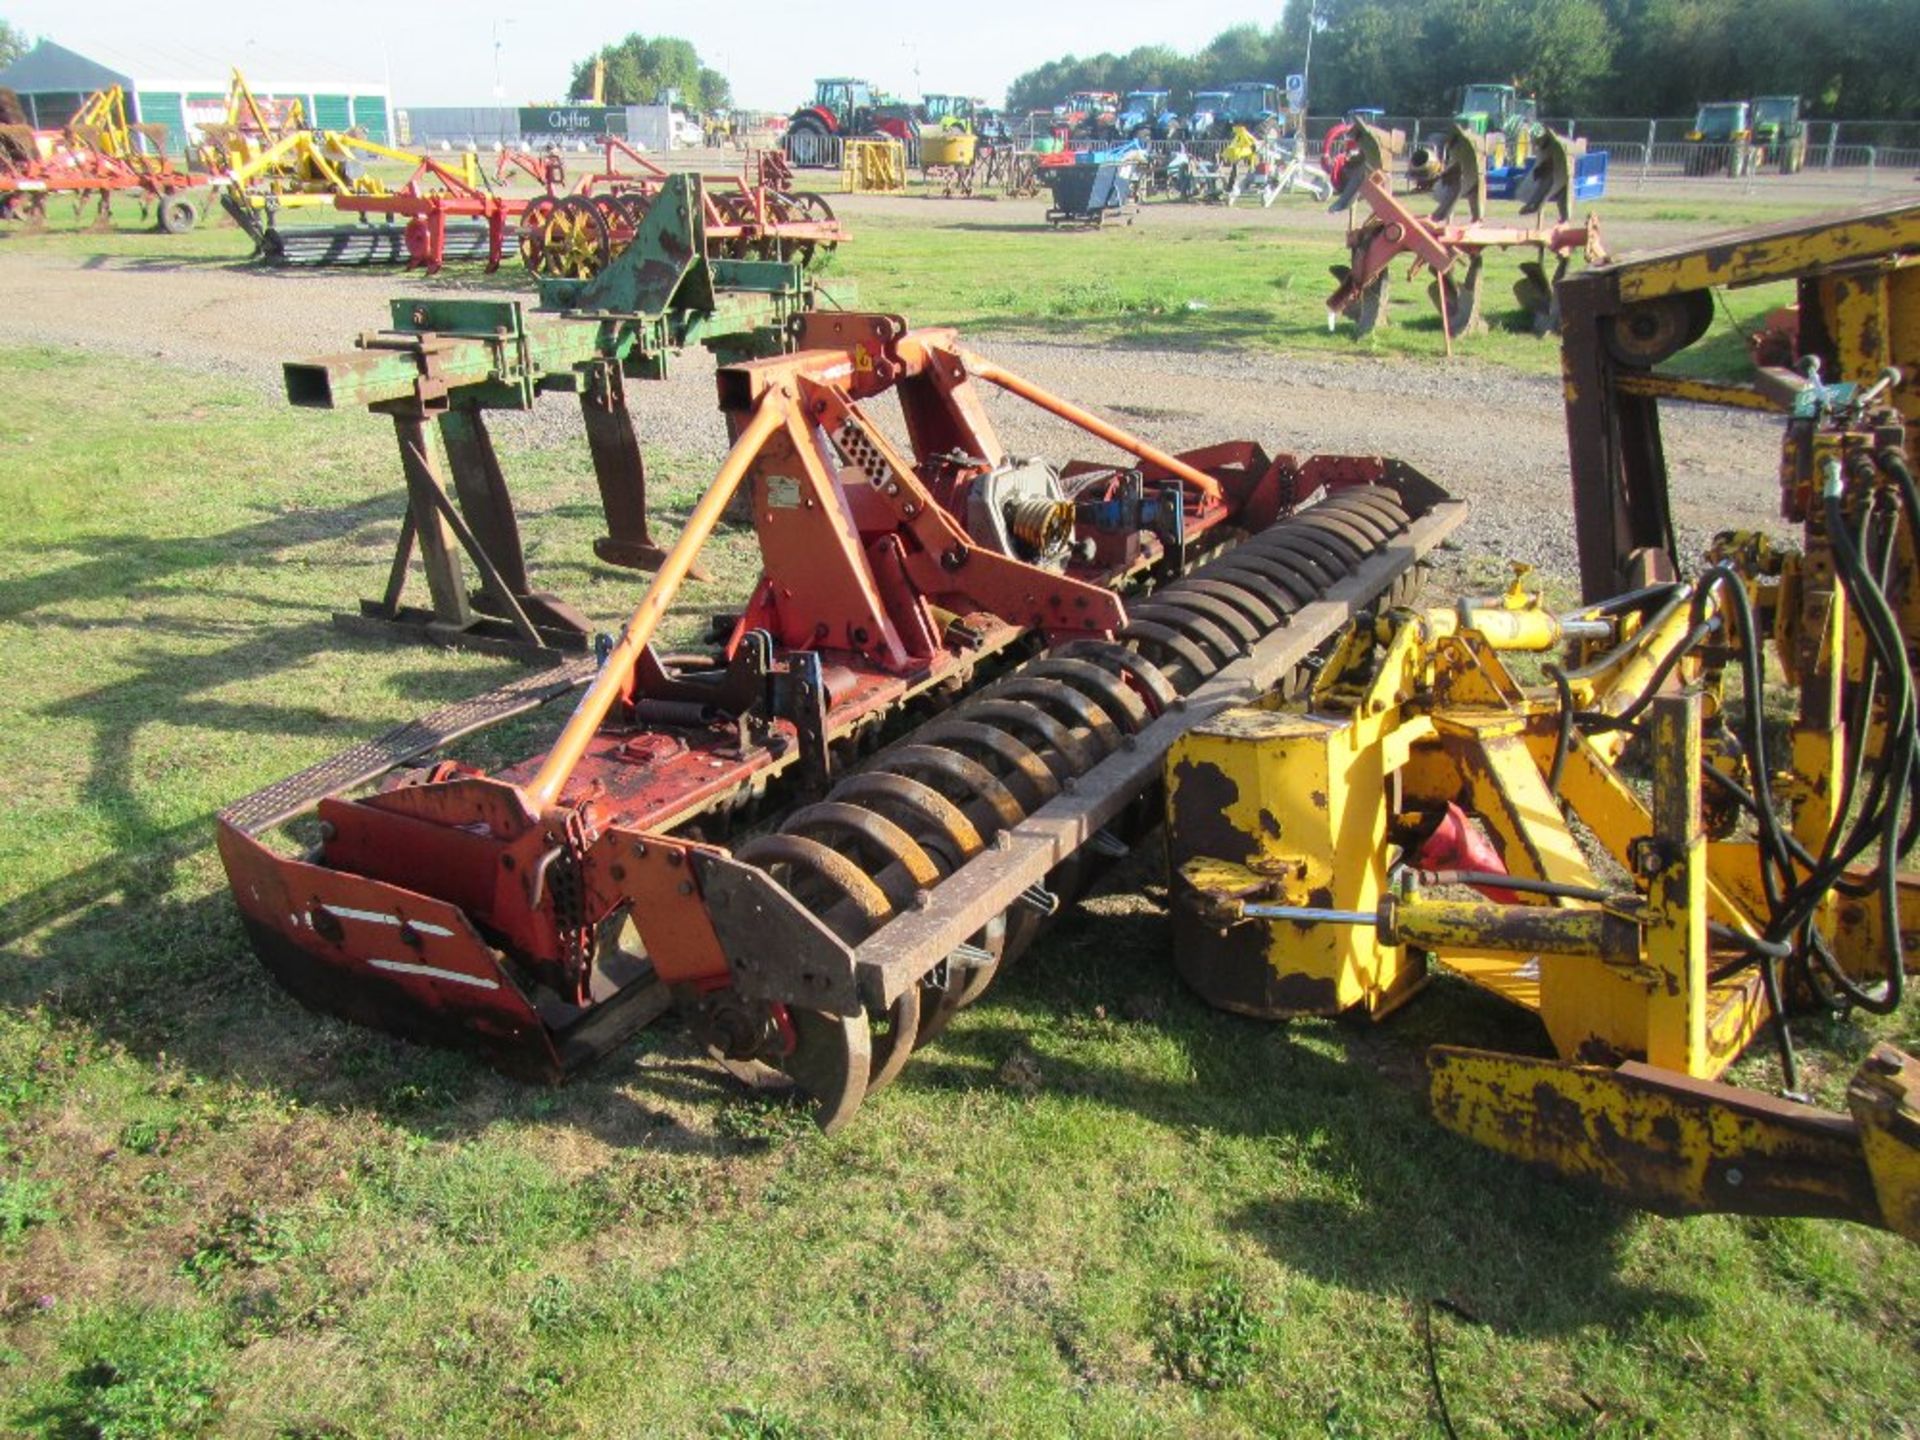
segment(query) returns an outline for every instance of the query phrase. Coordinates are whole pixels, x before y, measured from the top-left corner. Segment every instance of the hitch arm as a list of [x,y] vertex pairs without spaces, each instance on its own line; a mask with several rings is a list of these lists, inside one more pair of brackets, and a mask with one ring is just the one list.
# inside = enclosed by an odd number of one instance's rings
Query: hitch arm
[[621,636],[530,784],[527,795],[534,811],[544,812],[556,802],[591,739],[630,682],[635,667],[696,558],[764,444],[787,422],[792,411],[792,394],[784,388],[763,395],[708,490],[703,495]]
[[974,376],[1014,394],[1143,461],[1163,469],[1196,488],[1208,502],[1220,501],[1221,493],[1218,482],[1195,467],[985,359],[966,351],[962,353],[966,368]]

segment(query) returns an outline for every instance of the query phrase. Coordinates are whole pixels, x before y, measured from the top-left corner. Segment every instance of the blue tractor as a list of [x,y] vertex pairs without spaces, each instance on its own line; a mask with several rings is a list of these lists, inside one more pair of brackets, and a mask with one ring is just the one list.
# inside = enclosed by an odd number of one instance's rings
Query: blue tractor
[[[1221,90],[1196,91],[1192,98],[1192,106],[1187,123],[1189,135],[1196,140],[1216,137],[1216,125],[1224,111],[1229,98],[1229,91]],[[1232,129],[1230,124],[1219,134],[1222,138]]]
[[1214,138],[1229,138],[1235,126],[1243,126],[1256,137],[1272,139],[1281,136],[1286,126],[1287,109],[1284,88],[1268,82],[1237,82],[1227,88],[1223,103],[1217,108],[1214,118]]
[[1121,105],[1116,124],[1116,134],[1122,138],[1134,138],[1142,141],[1178,139],[1185,131],[1185,121],[1172,107],[1170,102],[1171,92],[1165,89],[1128,91]]

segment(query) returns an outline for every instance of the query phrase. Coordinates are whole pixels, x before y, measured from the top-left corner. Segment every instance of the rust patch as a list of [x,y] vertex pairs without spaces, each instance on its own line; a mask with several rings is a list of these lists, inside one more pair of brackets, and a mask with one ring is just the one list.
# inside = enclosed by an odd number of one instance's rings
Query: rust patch
[[1283,832],[1283,828],[1278,818],[1268,809],[1263,807],[1259,814],[1259,822],[1264,833],[1273,838],[1279,838]]
[[1244,923],[1222,929],[1208,923],[1183,906],[1174,907],[1173,948],[1175,966],[1182,979],[1209,1004],[1231,1012],[1264,1019],[1279,1019],[1297,1015],[1327,1016],[1339,1013],[1338,986],[1332,979],[1299,974],[1277,975],[1269,959],[1270,930],[1264,924]]
[[1246,864],[1257,853],[1253,838],[1235,828],[1227,818],[1227,810],[1240,799],[1237,785],[1214,763],[1182,760],[1175,765],[1172,810],[1172,832],[1178,839],[1181,858],[1200,856]]

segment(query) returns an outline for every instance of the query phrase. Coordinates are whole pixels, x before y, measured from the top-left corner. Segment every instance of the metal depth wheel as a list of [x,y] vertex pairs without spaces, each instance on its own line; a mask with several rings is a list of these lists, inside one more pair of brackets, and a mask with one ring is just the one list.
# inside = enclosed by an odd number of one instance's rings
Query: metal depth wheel
[[810,1116],[824,1133],[832,1133],[847,1123],[865,1100],[873,1067],[873,1039],[866,1014],[844,1017],[796,1007],[775,1007],[771,1042],[753,1059],[732,1059],[714,1050],[713,1058],[739,1081],[758,1092],[775,1095],[797,1091],[808,1099]]
[[522,212],[518,227],[516,247],[523,263],[530,272],[541,273],[544,229],[556,203],[552,197],[541,197],[530,202]]
[[156,225],[161,232],[171,235],[178,235],[190,232],[198,222],[200,211],[192,200],[184,196],[162,196],[157,206]]
[[588,197],[570,196],[558,202],[542,227],[538,273],[551,277],[589,279],[603,269],[610,258],[609,237],[605,218],[599,207]]

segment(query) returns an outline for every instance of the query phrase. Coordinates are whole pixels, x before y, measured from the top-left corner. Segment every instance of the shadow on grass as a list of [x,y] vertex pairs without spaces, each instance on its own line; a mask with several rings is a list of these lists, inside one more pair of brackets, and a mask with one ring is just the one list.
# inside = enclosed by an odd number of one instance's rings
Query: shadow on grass
[[[1518,1167],[1441,1131],[1424,1112],[1421,1052],[1434,1039],[1526,1050],[1540,1043],[1531,1021],[1459,985],[1440,985],[1379,1029],[1315,1021],[1284,1027],[1212,1011],[1183,989],[1166,961],[1170,933],[1162,912],[1075,908],[969,1013],[912,1061],[899,1084],[925,1091],[1001,1091],[1000,1069],[1013,1056],[1034,1057],[1045,1092],[1143,1116],[1184,1136],[1251,1138],[1274,1163],[1268,1192],[1227,1212],[1224,1220],[1289,1268],[1325,1283],[1420,1304],[1434,1299],[1505,1334],[1557,1337],[1597,1323],[1616,1329],[1692,1313],[1690,1299],[1620,1279],[1628,1211]],[[36,957],[0,955],[0,1004],[37,1005],[148,1061],[166,1061],[313,1109],[366,1114],[428,1138],[470,1138],[506,1121],[574,1129],[615,1146],[730,1156],[738,1144],[676,1122],[673,1106],[713,1113],[742,1094],[717,1068],[702,1060],[669,1017],[555,1092],[508,1081],[461,1054],[429,1050],[307,1013],[270,982],[250,952],[224,886],[185,901],[161,892],[97,907],[41,934]],[[1142,1067],[1080,1058],[1136,1025],[1172,1038],[1183,1064]],[[1139,887],[1152,877],[1144,858],[1122,870],[1122,884]]]
[[[659,1023],[558,1090],[511,1081],[462,1053],[422,1047],[308,1011],[273,983],[252,953],[224,883],[209,892],[196,883],[199,895],[187,900],[161,889],[90,906],[35,934],[32,955],[19,946],[0,951],[0,1005],[18,1009],[36,1007],[150,1063],[180,1063],[192,1073],[297,1102],[303,1108],[368,1114],[427,1138],[468,1138],[513,1118],[578,1129],[613,1145],[734,1154],[738,1148],[677,1126],[663,1105],[716,1109],[743,1093],[716,1067],[706,1062],[670,1020]],[[201,846],[210,838],[210,826],[197,826]]]
[[[88,633],[107,628],[136,633],[115,652],[109,679],[48,704],[37,712],[87,734],[87,772],[79,796],[100,819],[114,853],[0,905],[0,944],[8,944],[78,908],[115,895],[140,904],[169,892],[181,862],[212,842],[212,812],[168,827],[140,800],[138,737],[150,724],[215,731],[234,736],[336,735],[343,746],[358,737],[330,706],[285,699],[233,700],[221,693],[297,670],[319,654],[387,653],[381,642],[343,633],[314,615],[311,603],[292,605],[270,592],[202,591],[230,596],[237,611],[298,610],[301,621],[268,629],[255,623],[142,614],[106,621],[65,613],[69,606],[128,599],[199,572],[259,562],[261,556],[295,545],[351,533],[367,522],[392,519],[396,501],[385,495],[326,511],[281,515],[216,535],[169,538],[86,536],[45,547],[59,553],[82,551],[86,557],[62,568],[0,582],[0,617],[25,630]],[[426,666],[392,677],[398,719],[487,687],[487,676]]]
[[[1358,1288],[1419,1303],[1438,1299],[1469,1318],[1514,1335],[1559,1335],[1596,1323],[1619,1327],[1655,1314],[1683,1318],[1696,1308],[1692,1300],[1620,1280],[1628,1209],[1530,1171],[1442,1131],[1425,1111],[1423,1050],[1439,1040],[1523,1051],[1544,1051],[1544,1037],[1533,1020],[1461,984],[1440,983],[1383,1026],[1314,1021],[1280,1025],[1214,1011],[1189,993],[1172,973],[1166,916],[1132,905],[1123,912],[1077,908],[966,1017],[909,1066],[902,1083],[977,1089],[1015,1055],[1033,1055],[1045,1092],[1070,1094],[1148,1117],[1176,1131],[1256,1138],[1275,1157],[1272,1193],[1229,1214],[1229,1222],[1289,1268],[1343,1288]],[[1188,1079],[1163,1082],[1129,1068],[1092,1065],[1056,1053],[1056,1037],[1115,1032],[1150,1025],[1176,1040]]]
[[[0,904],[0,945],[10,944],[64,915],[116,896],[133,906],[162,898],[177,884],[180,863],[213,844],[213,811],[169,827],[159,825],[138,799],[136,765],[138,733],[149,724],[216,728],[226,735],[337,736],[341,749],[359,737],[360,727],[344,728],[337,713],[324,705],[303,706],[282,701],[243,703],[210,698],[210,692],[292,670],[313,656],[340,652],[383,653],[387,648],[377,640],[355,637],[319,620],[263,631],[251,626],[232,644],[200,654],[167,649],[133,661],[139,672],[64,699],[38,712],[80,726],[90,733],[88,772],[80,796],[104,821],[114,853]],[[448,672],[429,668],[393,677],[389,687],[403,700],[395,706],[396,720],[486,688],[489,680],[470,671]],[[208,632],[211,627],[153,618],[139,627],[157,636]],[[503,665],[502,674],[517,673],[517,667]]]
[[398,522],[404,506],[394,493],[384,493],[331,509],[289,511],[215,534],[158,538],[141,534],[84,535],[36,544],[14,545],[10,553],[17,559],[40,553],[61,554],[81,551],[85,557],[63,567],[0,580],[0,620],[17,620],[33,611],[78,602],[125,598],[152,584],[205,570],[260,562],[263,553],[350,534],[370,522]]

